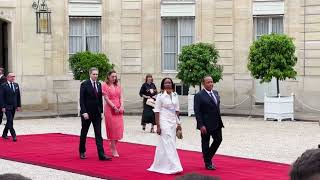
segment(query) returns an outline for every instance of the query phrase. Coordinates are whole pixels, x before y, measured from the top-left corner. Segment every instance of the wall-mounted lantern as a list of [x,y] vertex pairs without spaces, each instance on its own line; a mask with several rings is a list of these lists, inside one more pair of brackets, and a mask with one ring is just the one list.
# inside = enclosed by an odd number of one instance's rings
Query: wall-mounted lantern
[[37,33],[51,33],[51,12],[46,3],[46,0],[39,0],[36,2],[34,1],[32,5],[32,8],[35,10],[36,14],[36,23]]

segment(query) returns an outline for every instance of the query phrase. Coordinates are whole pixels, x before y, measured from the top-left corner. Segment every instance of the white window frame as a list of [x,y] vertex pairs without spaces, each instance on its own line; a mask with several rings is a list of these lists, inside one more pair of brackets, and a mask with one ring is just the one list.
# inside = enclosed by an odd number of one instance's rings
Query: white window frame
[[[164,19],[162,19],[161,20],[161,24],[165,18],[166,19],[172,19],[176,20],[177,26],[177,49],[175,65],[176,69],[174,70],[165,70],[164,67],[164,35],[162,33],[162,29],[161,31],[161,69],[163,73],[176,73],[178,72],[177,69],[179,61],[178,56],[181,52],[180,42],[181,38],[181,30],[180,32],[181,27],[180,23],[180,19],[185,18],[187,17],[164,17]],[[195,40],[195,29],[194,30],[192,38],[192,42],[196,41]],[[195,27],[195,18],[191,16],[187,18],[193,18],[193,23],[194,29]],[[163,23],[161,27],[162,28],[163,28]]]
[[[101,23],[101,17],[69,17],[69,22],[70,20],[70,19],[74,19],[81,20],[82,24],[82,34],[80,35],[70,35],[70,31],[69,34],[69,41],[70,41],[70,37],[81,37],[82,39],[82,50],[78,52],[84,52],[85,50],[86,52],[86,37],[99,37],[99,48],[98,52],[101,52],[102,47],[102,35],[101,30],[102,32]],[[88,20],[89,19],[96,19],[100,20],[100,34],[98,35],[86,35],[86,20]],[[77,52],[73,53],[72,53],[69,51],[69,57],[77,53]],[[69,42],[69,44],[70,47],[70,44]],[[70,23],[69,24],[70,26]]]
[[[281,16],[283,25],[284,27],[284,16],[282,15],[271,15],[269,16],[253,16],[254,20],[253,18],[254,22],[254,40],[257,40],[258,39],[257,30],[258,26],[257,28],[258,25],[257,22],[257,18],[268,18],[268,34],[271,34],[272,33],[272,29],[273,25],[272,20],[274,18],[280,18]],[[258,36],[260,37],[264,34],[260,35]],[[284,29],[283,30],[284,32]]]

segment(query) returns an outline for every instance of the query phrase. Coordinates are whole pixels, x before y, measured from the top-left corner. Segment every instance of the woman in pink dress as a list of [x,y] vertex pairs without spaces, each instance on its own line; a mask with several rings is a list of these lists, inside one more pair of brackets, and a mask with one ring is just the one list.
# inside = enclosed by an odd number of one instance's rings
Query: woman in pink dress
[[116,146],[117,142],[123,138],[123,133],[124,129],[123,122],[123,114],[124,110],[123,106],[122,93],[120,85],[118,83],[116,71],[113,70],[108,73],[105,83],[102,86],[102,90],[105,101],[104,112],[106,129],[107,135],[107,139],[110,140],[110,144],[112,153],[114,157],[119,157]]

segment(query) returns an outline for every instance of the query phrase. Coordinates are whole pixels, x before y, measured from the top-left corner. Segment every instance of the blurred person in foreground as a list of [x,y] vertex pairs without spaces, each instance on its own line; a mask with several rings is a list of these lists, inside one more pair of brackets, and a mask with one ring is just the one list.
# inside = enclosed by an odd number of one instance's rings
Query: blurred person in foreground
[[0,176],[0,180],[30,180],[32,179],[23,176],[19,174],[5,173],[7,174],[1,174]]
[[305,151],[293,164],[291,168],[290,174],[291,180],[320,180],[320,149],[312,149]]

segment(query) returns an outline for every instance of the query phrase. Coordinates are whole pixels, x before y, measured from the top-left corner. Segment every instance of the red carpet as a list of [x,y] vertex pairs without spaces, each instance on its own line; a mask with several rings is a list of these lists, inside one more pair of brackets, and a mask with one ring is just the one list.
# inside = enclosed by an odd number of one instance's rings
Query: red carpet
[[[80,160],[78,156],[78,148],[79,136],[60,134],[41,134],[39,135],[32,135],[18,136],[18,142],[15,143],[10,140],[0,140],[0,158],[42,166],[81,174],[115,180],[167,179],[174,179],[176,175],[162,175],[150,172],[146,170],[152,163],[155,147],[151,146],[133,144],[129,143],[120,143],[119,148],[120,158],[115,158],[111,161],[102,162],[98,160],[94,139],[89,138],[87,142],[87,153],[88,159],[84,160]],[[204,169],[202,160],[201,153],[197,152],[179,150],[179,154],[185,173],[193,172],[215,176],[219,176],[223,180],[288,180],[289,165],[227,156],[216,156],[214,160],[218,170],[214,171],[208,171]],[[110,154],[106,140],[104,144],[107,154]]]

